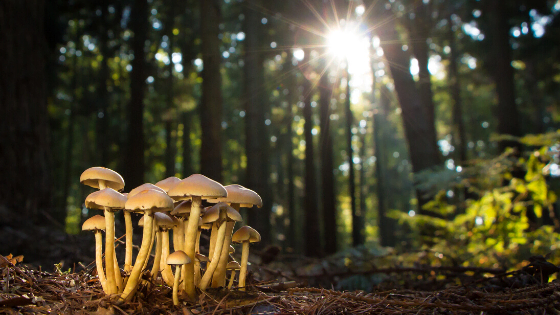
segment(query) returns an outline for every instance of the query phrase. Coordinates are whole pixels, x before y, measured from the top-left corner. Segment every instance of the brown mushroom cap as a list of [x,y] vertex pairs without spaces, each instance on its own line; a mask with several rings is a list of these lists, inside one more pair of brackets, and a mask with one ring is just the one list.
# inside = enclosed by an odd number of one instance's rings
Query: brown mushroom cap
[[142,212],[146,210],[151,209],[155,211],[170,211],[173,207],[173,201],[168,195],[163,192],[155,190],[145,190],[131,197],[126,201],[125,208],[126,210],[136,212]]
[[229,247],[229,253],[231,254],[235,253],[235,249],[231,244]]
[[113,189],[118,191],[123,189],[125,185],[124,181],[121,175],[114,171],[110,169],[102,167],[91,167],[83,172],[80,177],[80,183],[94,188],[99,189],[99,180],[104,180],[107,187],[113,188]]
[[85,221],[84,222],[82,226],[82,230],[85,231],[105,230],[106,228],[105,217],[104,217],[100,215],[96,215],[91,217]]
[[155,212],[154,216],[156,220],[156,224],[161,228],[169,229],[172,228],[177,225],[177,222],[167,214],[160,212]]
[[243,226],[233,234],[232,239],[233,242],[237,243],[241,243],[247,241],[252,242],[250,243],[256,242],[260,242],[261,238],[260,234],[254,229],[249,226]]
[[223,197],[227,197],[227,192],[221,184],[201,174],[194,174],[179,182],[168,191],[169,196],[176,200],[184,200],[194,196],[202,197],[202,199],[209,199]]
[[252,207],[255,205],[260,208],[262,205],[262,200],[260,196],[255,192],[240,185],[236,184],[232,184],[224,187],[227,192],[227,197],[212,199],[208,200],[209,203],[224,202],[230,204],[234,203],[238,204],[242,207]]
[[165,193],[165,191],[159,187],[150,183],[145,183],[133,189],[129,192],[128,198],[130,198],[143,191],[152,189],[153,190],[159,191]]
[[226,267],[226,269],[231,270],[239,270],[241,268],[240,264],[236,261],[235,260],[233,261],[228,262],[228,263]]
[[155,186],[159,187],[160,188],[164,191],[166,192],[175,185],[182,180],[174,176],[170,176],[172,177],[169,177],[156,183]]
[[167,257],[167,261],[166,261],[168,265],[180,265],[187,264],[191,262],[191,260],[188,255],[184,252],[180,250],[174,252]]
[[181,202],[176,206],[175,207],[171,213],[171,215],[180,216],[188,216],[186,215],[190,214],[191,208],[192,203],[191,200],[185,200]]
[[206,211],[202,218],[202,223],[205,224],[217,221],[220,217],[220,212],[225,210],[226,216],[228,221],[242,221],[242,218],[238,211],[231,207],[225,203],[220,202]]
[[210,261],[208,257],[202,254],[198,253],[195,254],[195,259],[201,262],[206,262]]
[[94,192],[87,196],[85,203],[86,207],[90,209],[97,209],[104,210],[105,208],[116,209],[123,209],[127,200],[125,196],[111,188],[105,188],[105,189]]

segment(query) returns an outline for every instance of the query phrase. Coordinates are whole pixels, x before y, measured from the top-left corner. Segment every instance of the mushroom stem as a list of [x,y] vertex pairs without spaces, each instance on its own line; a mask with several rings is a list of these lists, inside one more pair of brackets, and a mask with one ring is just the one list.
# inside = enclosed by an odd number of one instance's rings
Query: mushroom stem
[[179,305],[178,292],[179,283],[181,271],[181,265],[177,265],[175,268],[175,272],[173,286],[173,303],[175,306]]
[[186,264],[185,290],[191,300],[196,300],[196,292],[194,284],[194,268],[195,246],[195,240],[198,228],[198,224],[201,210],[201,196],[193,196],[192,201],[191,210],[188,222],[187,229],[185,237],[186,242],[185,247],[185,252],[189,257],[193,257],[191,263]]
[[232,287],[234,282],[236,271],[234,268],[232,271],[231,269],[231,274],[228,286],[228,288],[230,291]]
[[126,234],[125,241],[126,239],[125,250],[124,272],[128,274],[132,268],[132,259],[133,237],[133,228],[131,216],[131,211],[124,211],[125,227]]
[[[201,278],[201,265],[199,260],[195,258],[194,269],[194,276],[195,286],[198,286],[200,282]],[[201,231],[200,226],[197,233],[197,235],[195,249],[195,253],[200,253],[200,246],[199,248],[200,242]]]
[[245,291],[245,283],[247,271],[247,267],[249,254],[249,246],[250,242],[248,240],[243,242],[242,246],[242,250],[241,267],[239,275],[239,288],[241,291]]
[[[216,246],[212,257],[210,263],[207,267],[205,272],[200,282],[199,287],[201,290],[205,290],[207,288],[209,283],[216,268],[220,259],[220,254],[224,247]],[[220,244],[224,241],[226,229],[226,222],[223,222],[219,227],[216,239],[216,244]]]
[[158,273],[160,269],[160,265],[162,253],[162,246],[163,242],[162,237],[162,233],[161,229],[158,228],[156,234],[156,249],[154,261],[151,272],[152,276],[152,280],[155,281],[157,278]]
[[106,276],[108,292],[110,294],[114,294],[118,293],[115,276],[115,266],[114,261],[115,257],[114,255],[115,251],[114,242],[115,235],[114,224],[114,213],[107,208],[104,211],[105,216],[106,228],[105,260]]
[[148,255],[145,260],[143,266],[142,270],[146,269],[146,268],[148,264],[150,255],[152,251],[155,238],[156,231],[156,227],[155,222],[154,222],[152,230],[152,241],[149,246]]
[[[212,287],[216,288],[225,286],[226,278],[227,267],[229,256],[229,249],[232,239],[232,235],[234,227],[236,222],[234,221],[228,221],[226,225],[225,238],[223,242],[221,253],[219,259],[218,266],[216,270],[212,279]],[[218,246],[221,243],[217,243]]]
[[114,266],[115,280],[117,287],[117,293],[121,293],[123,288],[123,281],[122,277],[118,263],[116,254],[114,251],[114,257],[113,262],[114,260]]
[[102,234],[100,230],[95,231],[96,251],[96,264],[98,276],[100,282],[105,293],[108,294],[105,273],[103,269],[103,261],[102,254],[103,250],[102,241]]
[[131,299],[138,283],[144,264],[146,259],[149,254],[150,244],[152,244],[152,234],[154,217],[153,216],[153,211],[147,210],[145,214],[144,221],[144,226],[143,237],[141,245],[136,261],[132,270],[128,281],[121,296],[121,300],[127,300]]
[[180,217],[178,217],[179,222],[176,227],[173,228],[173,243],[174,251],[183,250],[184,250],[184,218]]
[[210,238],[209,251],[208,257],[212,257],[213,256],[213,252],[215,247],[217,230],[218,228],[216,223],[215,221],[212,225]]
[[162,277],[166,283],[170,286],[172,287],[174,279],[173,281],[174,276],[170,265],[167,264],[167,258],[169,255],[169,232],[167,231],[163,231],[162,236],[162,248],[161,263],[160,268],[162,271]]

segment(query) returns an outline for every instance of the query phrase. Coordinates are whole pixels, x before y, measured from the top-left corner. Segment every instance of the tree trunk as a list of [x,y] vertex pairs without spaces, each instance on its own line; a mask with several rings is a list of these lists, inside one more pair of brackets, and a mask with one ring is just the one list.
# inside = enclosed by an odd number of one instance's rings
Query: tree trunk
[[[333,143],[330,128],[330,110],[332,90],[332,84],[330,84],[328,76],[329,72],[325,71],[321,77],[319,84],[320,100],[319,98],[320,120],[320,140],[321,174],[322,202],[323,211],[322,212],[323,217],[325,248],[325,254],[329,255],[335,253],[337,248],[337,218],[335,194],[334,177]],[[327,68],[327,63],[323,60],[322,66]]]
[[[312,91],[311,83],[309,79],[305,78],[303,86],[304,104],[303,112],[304,122],[305,156],[305,198],[304,203],[305,223],[304,227],[305,255],[312,257],[318,257],[322,254],[320,238],[319,217],[317,201],[317,190],[315,172],[315,166],[313,140],[312,130],[313,128],[313,118],[311,105]],[[310,58],[311,49],[304,49],[305,53],[303,63],[307,68]]]
[[[383,51],[392,76],[398,100],[401,108],[406,140],[407,141],[413,172],[416,173],[430,168],[439,164],[439,153],[435,133],[435,128],[430,125],[430,120],[422,103],[421,98],[411,74],[409,70],[410,60],[410,56],[408,52],[402,50],[402,45],[393,19],[387,17],[386,22],[377,29]],[[426,213],[421,207],[430,199],[424,195],[422,191],[417,190],[416,194],[418,199],[419,213]]]
[[3,184],[0,190],[0,205],[4,205],[10,209],[19,211],[20,215],[38,221],[38,208],[48,208],[50,202],[51,179],[49,168],[48,117],[47,113],[45,69],[45,44],[44,21],[45,1],[39,0],[22,1],[16,0],[0,1],[0,74],[0,139],[0,173],[3,179]]
[[453,23],[451,18],[448,18],[449,34],[448,44],[450,48],[449,70],[448,71],[449,83],[451,86],[451,96],[454,104],[452,112],[453,122],[453,134],[454,146],[458,152],[458,164],[466,162],[467,158],[466,139],[465,129],[462,111],[462,102],[460,92],[460,85],[458,69],[458,58],[459,58],[456,45],[455,34],[453,30]]
[[266,115],[265,93],[262,93],[262,85],[264,81],[263,54],[264,50],[260,42],[263,35],[259,32],[262,28],[260,24],[260,15],[252,8],[261,6],[258,0],[248,0],[244,10],[245,18],[245,31],[246,37],[244,51],[244,97],[246,101],[245,108],[246,153],[247,161],[246,176],[247,188],[254,190],[260,195],[263,201],[263,208],[257,211],[249,211],[248,222],[252,227],[261,232],[261,244],[271,244],[271,233],[270,214],[272,204],[269,177],[269,138],[265,123]]
[[220,67],[221,63],[220,42],[218,37],[220,17],[220,2],[216,0],[200,0],[201,24],[201,48],[203,64],[204,68],[202,72],[202,97],[200,109],[201,133],[201,144],[200,161],[201,173],[221,183],[222,179],[222,158],[221,141],[222,103]]
[[174,76],[173,77],[174,65],[172,61],[172,57],[174,45],[174,36],[173,32],[176,8],[175,7],[175,1],[170,1],[166,15],[165,28],[168,39],[168,50],[169,64],[167,68],[168,74],[166,86],[167,90],[166,101],[167,101],[167,105],[165,121],[166,145],[165,154],[165,177],[175,176],[175,147],[176,139],[173,134],[175,127],[176,118],[175,111],[173,90]]
[[[351,107],[350,75],[348,71],[348,64],[346,67],[346,77],[347,81],[346,90],[345,108],[346,124],[346,131],[347,149],[349,173],[349,192],[351,208],[352,224],[352,242],[353,246],[356,246],[364,244],[363,217],[360,210],[359,212],[356,205],[356,193],[355,174],[353,158],[353,153],[352,140],[353,136],[352,131],[352,127],[354,119]],[[346,63],[348,63],[347,59]]]
[[144,149],[145,145],[144,140],[143,117],[145,85],[146,75],[146,67],[144,47],[147,38],[148,24],[148,5],[146,0],[135,0],[132,7],[131,16],[131,28],[134,35],[132,42],[132,47],[134,54],[134,58],[131,63],[132,66],[130,86],[131,99],[128,105],[128,136],[125,166],[125,176],[127,187],[127,191],[144,183],[144,174],[145,168]]
[[[494,69],[494,77],[496,85],[496,91],[498,99],[497,114],[498,121],[497,132],[503,134],[517,136],[521,135],[519,111],[515,103],[514,72],[511,63],[512,59],[511,54],[511,46],[509,41],[510,31],[508,2],[505,0],[493,0],[489,3],[492,28],[492,36],[491,41],[493,48],[492,68]],[[504,151],[508,147],[520,148],[519,143],[510,141],[502,141],[498,143],[500,151]]]
[[102,57],[98,77],[98,83],[96,88],[97,92],[97,111],[94,115],[96,124],[96,130],[95,134],[96,144],[96,152],[100,155],[96,155],[97,159],[96,160],[98,165],[107,167],[108,159],[107,153],[110,146],[111,137],[109,137],[109,117],[107,110],[109,106],[110,98],[108,91],[108,88],[110,77],[108,62],[110,52],[108,44],[108,36],[109,24],[107,20],[109,15],[108,12],[108,0],[101,0],[100,5],[102,14],[99,19],[100,23],[98,28],[99,32],[99,46],[101,57]]

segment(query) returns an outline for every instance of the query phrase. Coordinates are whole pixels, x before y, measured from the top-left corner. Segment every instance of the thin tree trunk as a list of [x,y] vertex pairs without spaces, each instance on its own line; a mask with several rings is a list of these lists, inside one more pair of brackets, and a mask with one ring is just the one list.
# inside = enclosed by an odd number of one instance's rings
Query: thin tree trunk
[[173,74],[174,68],[174,64],[172,60],[172,57],[174,45],[174,36],[173,32],[176,8],[175,7],[175,1],[170,1],[167,13],[165,25],[164,25],[168,39],[168,50],[169,64],[167,68],[168,74],[166,86],[167,88],[167,104],[165,124],[166,141],[165,158],[165,177],[175,176],[175,149],[176,139],[173,135],[173,130],[175,130],[175,111],[173,89],[174,78]]
[[[330,107],[332,91],[332,86],[329,82],[328,76],[329,72],[325,71],[320,79],[319,86],[320,97],[319,101],[320,117],[320,140],[321,174],[322,202],[323,209],[322,213],[323,217],[325,248],[325,254],[332,254],[336,252],[337,248],[337,218],[335,194],[334,177],[333,145],[330,127]],[[326,62],[323,61],[323,66],[326,67]]]
[[109,24],[107,20],[108,16],[108,4],[107,0],[101,0],[100,5],[102,14],[100,18],[99,33],[99,47],[102,59],[101,60],[97,88],[97,106],[98,110],[95,114],[96,130],[95,136],[96,142],[96,151],[99,155],[98,156],[97,163],[102,166],[107,166],[108,160],[107,152],[110,145],[107,141],[111,141],[111,137],[108,136],[109,119],[107,111],[110,100],[110,97],[108,91],[108,86],[110,78],[108,63],[109,54],[108,37],[108,32]]
[[131,97],[128,107],[128,136],[125,166],[125,175],[127,187],[132,188],[141,185],[144,181],[145,162],[144,157],[144,149],[145,145],[144,140],[143,115],[146,72],[144,47],[147,38],[148,22],[148,5],[146,0],[135,0],[132,7],[131,16],[131,28],[134,35],[132,43],[132,47],[134,54],[134,58],[131,63],[132,69],[130,76],[131,80],[131,85],[130,89]]
[[355,174],[353,156],[352,137],[353,139],[352,128],[354,119],[351,107],[350,75],[348,71],[348,64],[346,70],[346,77],[347,81],[346,88],[345,111],[346,121],[346,132],[349,178],[348,176],[349,184],[349,192],[351,208],[352,224],[352,242],[353,246],[361,245],[364,243],[363,218],[361,212],[357,210],[356,201],[356,195]]
[[218,39],[220,16],[220,2],[216,0],[200,0],[201,24],[201,48],[203,64],[204,68],[202,72],[202,99],[200,109],[201,133],[201,142],[200,161],[201,173],[219,182],[222,182],[222,158],[221,141],[222,103],[220,67],[221,63],[221,55],[219,47],[219,37]]
[[263,52],[261,42],[262,34],[260,34],[260,15],[253,9],[260,6],[260,0],[248,0],[245,9],[245,32],[246,36],[244,54],[244,87],[245,113],[245,131],[246,139],[245,143],[247,162],[246,175],[247,187],[259,193],[263,201],[263,208],[257,211],[249,211],[249,224],[256,229],[261,232],[261,244],[271,244],[271,231],[270,216],[272,204],[269,177],[269,138],[265,123],[266,115],[265,93],[262,93],[262,85],[264,81]]
[[0,204],[17,211],[21,217],[29,218],[33,221],[38,221],[38,208],[46,209],[50,204],[51,176],[48,165],[49,147],[48,139],[49,135],[46,95],[45,64],[46,53],[44,23],[45,1],[41,0],[20,1],[16,0],[0,1],[0,74],[0,139],[0,172],[4,181],[0,191]]
[[[304,124],[305,154],[305,199],[304,203],[305,221],[304,229],[305,251],[306,255],[312,257],[318,257],[322,255],[320,238],[319,217],[317,201],[317,188],[316,183],[313,138],[312,132],[313,126],[313,118],[311,104],[312,95],[311,82],[306,78],[303,84],[304,106],[303,110]],[[303,63],[306,67],[309,67],[308,63],[310,59],[310,49],[305,49],[305,55]]]
[[[511,63],[512,59],[511,54],[511,46],[509,40],[510,33],[508,0],[492,0],[489,4],[491,12],[492,34],[493,54],[492,63],[494,71],[494,77],[496,85],[496,91],[498,99],[497,114],[498,121],[497,132],[503,134],[517,136],[521,135],[519,111],[515,103],[514,72]],[[514,147],[519,149],[520,145],[516,142],[510,141],[502,141],[498,143],[500,151],[504,151],[508,147]]]

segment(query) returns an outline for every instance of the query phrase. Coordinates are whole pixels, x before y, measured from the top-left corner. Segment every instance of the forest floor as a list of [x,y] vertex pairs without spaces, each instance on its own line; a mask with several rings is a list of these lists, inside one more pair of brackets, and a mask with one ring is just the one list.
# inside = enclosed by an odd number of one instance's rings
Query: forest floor
[[[0,269],[2,273],[0,300],[0,313],[15,314],[190,314],[198,315],[207,314],[560,314],[560,280],[548,281],[549,276],[557,272],[558,268],[543,257],[531,257],[528,265],[516,271],[504,272],[500,269],[432,266],[397,267],[357,272],[329,273],[323,262],[319,268],[311,263],[299,269],[275,269],[281,263],[264,266],[253,265],[250,279],[250,289],[246,292],[236,290],[212,289],[201,293],[197,302],[173,306],[170,287],[159,281],[153,282],[145,281],[131,303],[120,303],[115,299],[105,295],[95,275],[95,267],[80,265],[81,271],[63,271],[45,272],[21,263],[22,257],[0,256]],[[320,288],[321,282],[336,279],[338,284],[353,277],[362,280],[374,275],[385,275],[367,290],[340,290]]]

